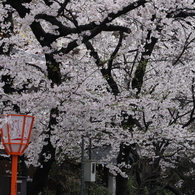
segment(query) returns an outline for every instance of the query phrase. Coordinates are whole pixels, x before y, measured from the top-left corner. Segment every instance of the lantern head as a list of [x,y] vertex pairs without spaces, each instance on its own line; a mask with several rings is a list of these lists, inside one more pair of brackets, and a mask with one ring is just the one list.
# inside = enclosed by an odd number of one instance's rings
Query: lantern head
[[31,134],[34,121],[34,117],[32,116],[26,115],[8,114],[7,116],[6,114],[7,119],[6,123],[2,125],[1,134],[2,139],[2,143],[4,146],[7,153],[11,155],[22,155],[28,146]]

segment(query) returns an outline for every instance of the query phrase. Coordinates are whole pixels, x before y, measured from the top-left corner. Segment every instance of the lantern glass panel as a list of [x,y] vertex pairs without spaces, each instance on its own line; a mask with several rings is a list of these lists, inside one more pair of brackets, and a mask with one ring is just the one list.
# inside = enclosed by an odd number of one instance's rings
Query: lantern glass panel
[[8,122],[2,126],[2,142],[8,154],[15,155],[22,155],[25,150],[27,147],[29,142],[33,124],[34,120],[34,118],[33,116],[23,115],[7,115],[8,119]]

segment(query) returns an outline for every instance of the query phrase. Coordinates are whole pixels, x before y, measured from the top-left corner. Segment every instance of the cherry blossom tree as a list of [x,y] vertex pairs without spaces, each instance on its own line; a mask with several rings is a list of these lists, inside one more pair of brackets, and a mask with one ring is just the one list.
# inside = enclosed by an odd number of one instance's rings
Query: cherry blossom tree
[[[33,164],[36,168],[33,180],[34,185],[32,195],[44,190],[49,172],[54,162],[62,163],[65,157],[80,159],[81,143],[82,135],[85,139],[92,138],[94,149],[109,146],[111,150],[107,157],[101,159],[99,163],[107,166],[112,174],[117,176],[117,194],[127,194],[127,179],[130,170],[136,170],[137,194],[144,194],[145,187],[152,194],[156,194],[157,187],[165,188],[176,194],[181,194],[181,188],[163,183],[159,178],[166,174],[167,168],[176,168],[181,159],[189,159],[194,162],[194,132],[193,128],[195,107],[194,86],[194,24],[195,6],[193,0],[170,0],[165,2],[158,0],[139,0],[135,1],[119,0],[78,0],[39,0],[3,0],[0,4],[0,11],[1,24],[0,28],[1,90],[1,113],[15,112],[36,115],[36,122],[32,142],[29,146],[26,156],[28,165]],[[116,164],[111,163],[113,158],[118,159]],[[145,171],[140,163],[147,164]],[[186,183],[181,177],[181,184]]]

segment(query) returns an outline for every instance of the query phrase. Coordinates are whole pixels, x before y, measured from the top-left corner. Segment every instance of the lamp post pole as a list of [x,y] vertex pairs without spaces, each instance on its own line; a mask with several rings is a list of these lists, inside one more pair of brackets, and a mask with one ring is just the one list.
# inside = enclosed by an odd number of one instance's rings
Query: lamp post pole
[[11,185],[11,195],[17,195],[17,177],[18,163],[18,156],[16,155],[12,155],[12,170]]
[[84,193],[84,139],[82,135],[82,144],[81,159],[81,195],[85,194]]

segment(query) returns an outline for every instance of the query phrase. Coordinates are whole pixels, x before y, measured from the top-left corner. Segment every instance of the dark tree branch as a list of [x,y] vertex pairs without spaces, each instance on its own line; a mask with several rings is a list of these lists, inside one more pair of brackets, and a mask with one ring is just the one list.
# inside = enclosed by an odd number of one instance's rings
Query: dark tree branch
[[[82,43],[86,43],[88,41],[93,38],[101,32],[105,30],[103,29],[108,29],[107,25],[115,19],[120,16],[127,13],[128,12],[137,8],[144,5],[147,1],[145,0],[140,0],[138,1],[133,3],[125,7],[121,10],[116,13],[112,13],[108,14],[108,15],[101,23],[90,31],[90,35],[85,35],[81,41]],[[70,42],[66,48],[62,48],[59,52],[64,54],[69,52],[80,44],[77,43],[77,40],[73,40],[75,41]],[[129,29],[126,31],[129,32]]]
[[[78,40],[74,40],[71,42],[69,42],[67,47],[65,49],[64,47],[62,48],[58,51],[54,52],[56,55],[56,53],[61,54],[66,54],[73,50],[75,48],[79,46]],[[90,36],[84,35],[82,41],[81,39],[81,43],[85,43],[84,44],[88,42],[88,41],[94,37]],[[109,27],[107,27],[106,29],[108,32]],[[102,30],[103,32],[103,29]]]
[[33,1],[31,0],[18,0],[18,2],[23,3],[29,3]]
[[147,131],[150,124],[151,126],[152,122],[153,121],[149,121],[147,122],[145,118],[147,118],[145,116],[145,112],[143,110],[142,114],[143,112],[143,122],[145,127],[145,131]]
[[86,40],[89,40],[94,37],[102,31],[103,31],[107,24],[108,24],[118,17],[127,13],[130,11],[135,9],[139,7],[144,5],[147,1],[145,0],[138,0],[138,1],[131,4],[125,7],[121,10],[116,13],[111,12],[113,13],[108,14],[108,17],[107,17],[101,22],[99,26],[98,26],[92,30],[90,35],[85,37]]
[[[9,56],[11,51],[13,47],[13,44],[10,43],[8,47],[5,41],[4,43],[4,38],[9,38],[11,37],[13,32],[14,26],[13,18],[12,13],[12,11],[6,8],[6,3],[2,3],[4,8],[5,9],[7,13],[3,19],[4,20],[0,21],[0,38],[1,42],[0,47],[0,55],[3,54],[3,55],[7,55]],[[2,27],[5,25],[6,26],[7,23],[10,23],[11,25],[7,27]]]
[[37,19],[43,19],[48,22],[52,24],[53,25],[59,26],[58,27],[58,29],[57,29],[60,34],[59,37],[64,36],[66,36],[73,33],[78,33],[78,29],[76,28],[72,28],[64,26],[56,17],[45,14],[39,14],[34,18]]
[[[54,25],[58,26],[58,31],[60,32],[60,36],[67,36],[69,34],[75,33],[79,33],[83,31],[92,30],[97,27],[99,26],[94,23],[95,22],[92,22],[88,24],[80,25],[80,27],[75,19],[70,20],[75,24],[76,28],[73,28],[67,27],[60,22],[56,17],[50,15],[44,14],[39,14],[34,18],[37,19],[42,19]],[[103,28],[103,31],[121,31],[129,34],[132,31],[129,28],[117,25],[108,25]],[[72,17],[74,17],[73,15]]]
[[109,60],[108,61],[108,67],[107,69],[103,68],[102,67],[101,72],[104,77],[107,81],[112,90],[112,92],[114,95],[118,95],[119,91],[117,84],[114,80],[114,79],[111,72],[114,58],[115,58],[122,44],[123,36],[123,32],[120,32],[120,35],[118,43],[115,49],[111,55]]
[[183,9],[175,10],[168,13],[167,12],[167,16],[165,17],[170,18],[184,18],[191,17],[195,16],[195,9],[184,9],[186,8]]
[[34,34],[37,40],[38,40],[42,47],[46,46],[50,47],[50,45],[55,39],[56,41],[56,36],[45,32],[42,27],[40,23],[35,21],[30,25],[32,31]]
[[177,58],[173,63],[173,66],[177,64],[180,60],[182,56],[188,48],[189,45],[193,42],[194,42],[195,38],[193,38],[190,42],[189,40],[192,33],[190,33],[187,38],[184,45],[182,50],[178,57]]
[[71,0],[64,0],[64,1],[61,5],[60,9],[58,11],[58,16],[61,15],[61,12],[62,14],[65,9],[67,5],[70,1]]
[[[27,8],[22,5],[22,2],[26,2],[26,1],[19,1],[11,0],[7,0],[7,3],[11,5],[12,7],[16,9],[21,18],[24,18],[28,12],[29,13],[30,13],[30,9]],[[29,0],[27,2],[32,2]]]
[[[132,81],[132,88],[135,89],[136,87],[137,91],[137,95],[138,94],[140,93],[143,82],[143,79],[145,74],[146,68],[148,61],[148,59],[144,56],[149,56],[151,55],[155,45],[157,43],[158,39],[154,37],[151,37],[150,39],[151,31],[148,31],[148,34],[145,46],[144,45],[145,50],[146,51],[142,52],[142,56],[140,62],[137,67],[135,71],[134,77]],[[151,40],[151,42],[148,41]]]
[[192,93],[193,107],[190,114],[190,120],[189,118],[188,122],[186,122],[183,126],[183,128],[186,127],[192,123],[195,119],[194,115],[195,111],[195,89],[194,84],[195,80],[193,77],[191,89]]
[[93,46],[90,41],[87,41],[85,44],[86,48],[90,51],[90,56],[92,56],[95,60],[95,62],[98,67],[102,65],[102,63],[98,54],[96,50],[95,52],[95,48]]
[[28,65],[34,67],[42,73],[44,74],[45,77],[46,75],[45,71],[42,70],[42,68],[35,64],[29,63],[25,63]]
[[157,181],[157,184],[165,189],[169,190],[170,191],[176,195],[181,195],[181,194],[177,189],[173,187],[168,184],[163,184]]
[[131,69],[129,75],[132,75],[133,70],[137,60],[139,53],[139,51],[137,50],[135,50],[136,54],[135,55]]
[[50,6],[54,3],[50,0],[44,0],[44,1],[47,6]]
[[115,25],[107,25],[104,29],[103,31],[118,31],[123,32],[129,34],[131,33],[131,30],[128,28],[123,26]]
[[121,10],[116,13],[113,13],[113,12],[109,14],[108,13],[108,17],[104,19],[104,20],[100,25],[100,26],[109,23],[118,17],[127,13],[141,6],[144,6],[147,2],[147,0],[139,0],[135,2],[130,4],[129,5],[125,7]]
[[108,63],[108,70],[111,74],[112,64],[113,66],[113,61],[117,54],[119,50],[122,45],[123,36],[123,32],[119,32],[120,34],[119,40],[117,45],[115,49],[111,55],[109,60]]
[[118,86],[114,79],[113,78],[111,74],[108,70],[108,69],[103,68],[100,70],[104,78],[105,78],[109,85],[112,91],[112,92],[115,96],[119,94],[120,92],[118,88]]
[[[111,74],[112,73],[108,71],[108,69],[103,68],[100,70],[103,77],[105,78],[109,85],[112,90],[112,92],[115,96],[116,95],[120,92],[119,91],[117,84],[114,80]],[[95,50],[92,44],[88,41],[85,44],[87,49],[91,51],[90,54],[96,61],[95,61],[97,66],[100,66],[102,64],[98,54]]]
[[[173,111],[169,108],[168,107],[168,111],[171,116],[171,118],[169,124],[170,125],[174,124],[174,122],[175,124],[178,119],[179,117],[179,112],[177,110],[173,110]],[[175,115],[176,112],[176,117]]]

